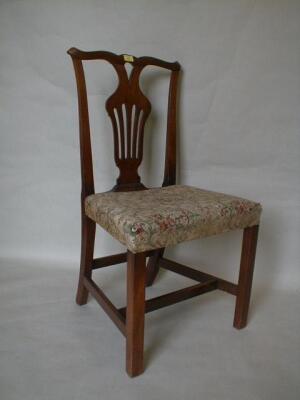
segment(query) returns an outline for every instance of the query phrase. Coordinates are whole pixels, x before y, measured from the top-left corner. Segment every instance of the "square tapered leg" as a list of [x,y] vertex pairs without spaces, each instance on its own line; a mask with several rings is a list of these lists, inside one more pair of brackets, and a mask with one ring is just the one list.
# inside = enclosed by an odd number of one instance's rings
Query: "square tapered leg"
[[247,324],[247,320],[250,300],[253,276],[255,260],[257,240],[258,236],[258,231],[259,227],[257,224],[256,226],[245,228],[243,234],[243,238],[240,268],[236,302],[234,321],[233,326],[238,329],[244,328]]
[[128,250],[127,263],[127,297],[126,320],[126,370],[129,376],[133,377],[142,373],[144,369],[143,361],[144,345],[144,329],[145,307],[145,293],[146,271],[146,258],[144,253],[133,254]]

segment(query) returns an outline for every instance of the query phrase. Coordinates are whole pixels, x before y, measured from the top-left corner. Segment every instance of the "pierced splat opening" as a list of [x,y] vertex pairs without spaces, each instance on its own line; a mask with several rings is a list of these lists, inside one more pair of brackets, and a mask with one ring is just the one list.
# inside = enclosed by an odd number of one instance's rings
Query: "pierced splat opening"
[[114,108],[114,118],[116,122],[117,128],[117,136],[116,151],[118,160],[133,159],[138,159],[142,154],[140,153],[142,148],[141,125],[143,117],[143,111],[135,106],[137,105],[128,105],[122,104],[122,107]]

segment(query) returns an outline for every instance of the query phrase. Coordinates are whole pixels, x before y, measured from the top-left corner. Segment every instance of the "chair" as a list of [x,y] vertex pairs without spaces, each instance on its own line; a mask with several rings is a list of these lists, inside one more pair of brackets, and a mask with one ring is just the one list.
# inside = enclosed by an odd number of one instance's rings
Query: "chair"
[[[233,326],[239,330],[246,326],[250,297],[261,208],[260,204],[237,197],[176,184],[176,95],[180,66],[178,62],[173,63],[150,57],[136,57],[126,54],[118,55],[104,51],[85,52],[72,47],[68,52],[72,59],[75,71],[78,95],[80,136],[81,174],[82,181],[81,204],[82,233],[80,273],[76,300],[79,305],[87,304],[88,292],[95,298],[126,338],[126,370],[131,378],[143,373],[144,317],[145,313],[218,289],[236,296],[236,302]],[[103,60],[111,64],[118,76],[119,82],[118,87],[106,102],[106,109],[112,123],[114,143],[114,159],[120,173],[115,186],[108,192],[95,194],[87,96],[83,64],[87,60]],[[151,109],[151,104],[142,92],[139,85],[140,73],[148,66],[159,67],[170,71],[164,178],[161,188],[146,188],[141,181],[138,171],[143,155],[144,126]],[[239,278],[237,284],[191,268],[165,258],[164,251],[166,247],[185,241],[217,234],[236,229],[243,229],[243,237]],[[127,306],[117,309],[92,279],[92,270],[127,262]],[[152,286],[160,267],[197,281],[195,285],[145,301],[145,286]],[[127,252],[99,258],[93,257],[96,223],[102,227],[127,248]],[[130,62],[132,69],[129,77],[124,66]]]

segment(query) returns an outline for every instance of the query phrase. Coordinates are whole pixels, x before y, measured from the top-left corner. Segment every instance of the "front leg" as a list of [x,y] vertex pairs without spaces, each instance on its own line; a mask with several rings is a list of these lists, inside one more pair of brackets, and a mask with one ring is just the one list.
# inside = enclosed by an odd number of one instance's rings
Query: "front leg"
[[128,249],[127,262],[127,297],[126,320],[126,371],[131,378],[142,373],[144,369],[143,361],[144,345],[144,326],[145,304],[145,292],[146,270],[146,257],[144,253],[131,253]]
[[234,321],[233,326],[237,329],[241,329],[245,327],[247,323],[247,320],[249,307],[251,292],[253,276],[255,260],[256,249],[258,234],[259,225],[256,226],[245,228],[243,234],[243,238],[241,260],[237,293],[235,312]]

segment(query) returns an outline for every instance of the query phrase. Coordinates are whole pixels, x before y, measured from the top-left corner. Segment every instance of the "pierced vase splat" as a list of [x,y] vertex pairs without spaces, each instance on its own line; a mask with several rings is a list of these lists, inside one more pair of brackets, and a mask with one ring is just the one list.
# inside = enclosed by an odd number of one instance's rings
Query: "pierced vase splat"
[[[114,139],[114,156],[116,164],[120,170],[120,174],[117,179],[117,183],[113,190],[131,189],[144,189],[145,187],[140,181],[140,177],[138,174],[138,168],[141,163],[143,155],[143,145],[145,124],[151,110],[151,105],[149,101],[142,92],[139,85],[139,79],[142,67],[138,65],[133,67],[129,76],[128,75],[124,64],[114,66],[119,78],[119,84],[115,92],[109,98],[106,103],[106,109],[111,120],[113,129]],[[133,56],[124,55],[123,60],[134,60]]]

